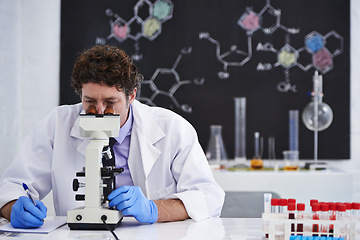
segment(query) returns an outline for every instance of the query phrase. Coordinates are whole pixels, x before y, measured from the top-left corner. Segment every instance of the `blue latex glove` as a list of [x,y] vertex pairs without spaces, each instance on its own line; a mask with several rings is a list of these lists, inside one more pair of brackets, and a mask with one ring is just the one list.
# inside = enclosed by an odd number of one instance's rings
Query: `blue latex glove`
[[116,209],[120,210],[124,216],[133,216],[138,221],[144,223],[153,223],[157,221],[158,217],[158,210],[155,202],[146,198],[138,186],[122,186],[112,192],[108,195],[109,202],[109,206],[112,207],[116,206]]
[[15,203],[12,207],[11,215],[10,216],[11,225],[16,228],[34,228],[42,226],[44,222],[43,219],[46,218],[47,213],[47,209],[44,204],[40,201],[35,201],[36,205],[36,207],[30,198],[23,196],[21,196]]

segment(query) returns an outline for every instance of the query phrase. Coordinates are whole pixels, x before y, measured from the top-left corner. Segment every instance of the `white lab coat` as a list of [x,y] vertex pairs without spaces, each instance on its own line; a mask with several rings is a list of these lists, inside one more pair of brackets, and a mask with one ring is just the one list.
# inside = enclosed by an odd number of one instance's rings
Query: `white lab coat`
[[[140,186],[144,194],[152,200],[171,198],[177,198],[182,200],[190,217],[196,221],[211,217],[216,217],[220,215],[224,199],[224,192],[214,180],[203,151],[198,141],[195,129],[182,117],[166,109],[148,106],[136,101],[132,104],[134,117],[128,162],[131,175],[134,185]],[[77,193],[72,190],[72,182],[78,172],[85,168],[85,149],[90,140],[80,137],[78,115],[83,110],[81,104],[58,106],[50,112],[47,117],[36,126],[25,140],[15,160],[4,174],[0,186],[0,207],[24,194],[22,187],[23,181],[28,185],[35,198],[42,199],[52,190],[56,215],[66,215],[68,210],[84,205],[84,202],[75,202],[75,195],[85,193],[85,189],[81,188]],[[79,178],[80,182],[85,182],[84,179]]]

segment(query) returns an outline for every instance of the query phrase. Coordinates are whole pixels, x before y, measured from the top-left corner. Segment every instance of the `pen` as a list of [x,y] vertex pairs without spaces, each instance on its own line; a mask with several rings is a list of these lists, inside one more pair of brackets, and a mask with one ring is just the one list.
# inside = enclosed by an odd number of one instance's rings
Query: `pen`
[[28,198],[32,200],[33,203],[36,207],[36,204],[32,197],[31,198],[30,192],[28,187],[25,183],[21,184],[23,185],[23,187],[27,194]]

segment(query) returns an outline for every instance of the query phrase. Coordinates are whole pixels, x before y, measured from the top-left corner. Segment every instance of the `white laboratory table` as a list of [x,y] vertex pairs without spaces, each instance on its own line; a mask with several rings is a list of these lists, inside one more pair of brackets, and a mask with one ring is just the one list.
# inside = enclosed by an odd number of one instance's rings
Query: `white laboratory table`
[[[114,231],[120,240],[192,240],[216,240],[239,239],[245,240],[250,239],[254,240],[259,239],[263,239],[262,226],[262,219],[258,218],[216,218],[204,220],[199,222],[195,222],[192,220],[164,223],[146,224],[139,223],[133,217],[125,217],[119,227]],[[47,234],[32,234],[24,233],[14,238],[17,239],[47,240],[45,239],[57,240],[72,239],[76,240],[115,239],[109,231],[90,231],[70,230],[67,225],[65,225],[54,231]],[[0,239],[9,239],[9,237],[0,237]]]
[[272,192],[278,193],[282,198],[295,198],[299,202],[308,203],[310,199],[317,199],[321,201],[346,202],[352,202],[353,182],[353,173],[332,169],[327,170],[319,171],[240,171],[218,170],[213,170],[213,174],[217,183],[226,191],[249,191]]

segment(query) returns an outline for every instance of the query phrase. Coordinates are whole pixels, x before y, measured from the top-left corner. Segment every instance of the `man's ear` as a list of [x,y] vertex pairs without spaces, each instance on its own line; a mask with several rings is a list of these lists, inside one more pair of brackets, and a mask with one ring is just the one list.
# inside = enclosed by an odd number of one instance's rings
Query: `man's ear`
[[133,103],[136,97],[137,89],[138,88],[134,88],[133,92],[129,95],[129,104]]

